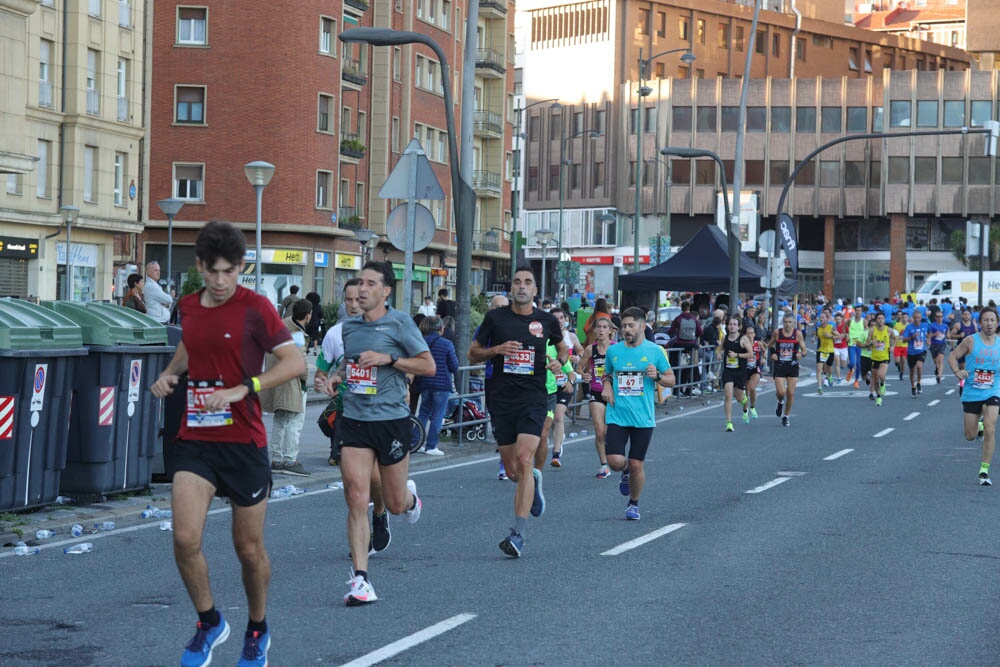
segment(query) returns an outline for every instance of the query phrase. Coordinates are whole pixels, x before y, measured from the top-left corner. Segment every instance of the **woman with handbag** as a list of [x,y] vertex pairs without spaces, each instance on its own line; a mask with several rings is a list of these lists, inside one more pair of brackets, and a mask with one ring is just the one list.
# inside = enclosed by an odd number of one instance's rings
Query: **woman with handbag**
[[141,313],[146,313],[147,311],[143,295],[144,279],[140,274],[136,273],[128,276],[127,281],[128,292],[126,294],[122,305],[127,308],[133,309]]

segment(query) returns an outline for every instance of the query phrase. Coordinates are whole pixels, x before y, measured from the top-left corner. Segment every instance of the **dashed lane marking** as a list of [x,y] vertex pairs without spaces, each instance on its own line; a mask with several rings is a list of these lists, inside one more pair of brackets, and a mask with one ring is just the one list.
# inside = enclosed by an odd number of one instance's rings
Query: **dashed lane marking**
[[955,389],[950,389],[946,391],[946,395],[952,395],[955,391]]
[[455,628],[476,618],[477,614],[463,613],[452,617],[403,638],[343,665],[343,667],[366,667],[377,664],[394,657],[407,650]]
[[905,421],[910,421],[914,419],[920,415],[920,412],[912,412],[902,419]]
[[826,461],[831,461],[839,458],[854,451],[853,449],[845,449],[834,453],[822,459]]
[[928,403],[928,407],[932,407],[940,403],[940,400],[938,399],[934,399]]
[[890,427],[883,430],[873,435],[874,438],[880,438],[885,436],[894,431],[894,428]]
[[618,555],[626,551],[636,548],[653,540],[675,531],[685,526],[685,523],[676,523],[665,526],[647,534],[634,539],[617,546],[600,554],[604,556],[613,556]]
[[744,492],[747,494],[754,494],[761,493],[787,481],[792,477],[779,477],[765,484]]

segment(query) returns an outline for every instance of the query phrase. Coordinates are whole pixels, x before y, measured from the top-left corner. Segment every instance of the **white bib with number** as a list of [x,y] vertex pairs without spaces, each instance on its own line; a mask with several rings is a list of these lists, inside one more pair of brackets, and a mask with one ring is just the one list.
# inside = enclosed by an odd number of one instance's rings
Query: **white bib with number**
[[377,367],[364,368],[349,361],[346,365],[346,371],[347,375],[346,382],[351,393],[366,395],[373,395],[377,394]]
[[638,371],[619,371],[617,374],[617,391],[619,396],[624,397],[639,397],[643,396],[644,390],[644,381],[645,373]]
[[215,386],[189,386],[187,392],[187,426],[191,428],[216,427],[232,425],[233,421],[231,406],[228,402],[220,409],[215,411],[208,411],[205,406],[206,399],[217,390],[222,388],[222,384],[219,380]]
[[508,354],[504,355],[503,372],[507,374],[520,375],[534,375],[535,361],[535,348],[523,348],[512,354]]

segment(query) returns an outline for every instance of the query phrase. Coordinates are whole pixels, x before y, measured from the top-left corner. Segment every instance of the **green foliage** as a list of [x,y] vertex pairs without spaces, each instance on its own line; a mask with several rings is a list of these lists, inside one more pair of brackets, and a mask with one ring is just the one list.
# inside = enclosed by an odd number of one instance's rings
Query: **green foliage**
[[202,288],[204,284],[202,276],[195,266],[191,266],[187,271],[182,284],[181,295],[184,296],[196,292]]
[[339,302],[332,302],[322,305],[324,326],[328,329],[332,327],[336,324],[338,318],[337,317],[340,305]]
[[472,312],[482,315],[487,312],[489,304],[489,298],[484,294],[479,294],[471,297],[471,308]]
[[364,153],[366,149],[365,145],[360,141],[356,139],[342,139],[340,146],[341,146],[341,150],[360,153]]
[[470,336],[472,336],[477,328],[483,323],[485,310],[481,311],[474,307],[473,308],[470,313]]
[[[970,257],[965,255],[966,235],[965,230],[955,230],[950,237],[950,244],[953,255],[966,267],[970,270],[979,270],[979,258],[975,256]],[[1000,226],[990,224],[989,229],[989,245],[984,270],[994,270],[1000,263]]]

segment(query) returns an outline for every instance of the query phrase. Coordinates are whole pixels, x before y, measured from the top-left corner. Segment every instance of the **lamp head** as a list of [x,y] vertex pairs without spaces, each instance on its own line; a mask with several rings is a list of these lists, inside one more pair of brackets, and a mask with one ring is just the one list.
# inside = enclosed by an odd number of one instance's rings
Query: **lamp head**
[[377,46],[393,46],[411,43],[425,43],[428,38],[424,35],[413,32],[391,30],[382,28],[374,28],[360,27],[348,30],[337,35],[339,40],[347,43],[362,42]]
[[677,147],[668,147],[661,149],[660,153],[665,156],[672,157],[688,158],[707,157],[711,157],[712,156],[711,152],[701,149]]
[[650,95],[653,91],[652,87],[647,86],[643,86],[639,88],[638,93],[640,97],[645,97]]
[[548,245],[552,240],[554,236],[554,231],[547,229],[538,229],[535,233],[536,240],[540,245],[544,247]]
[[176,216],[184,205],[184,201],[176,198],[169,198],[167,199],[163,199],[156,202],[161,211],[169,218]]
[[375,232],[369,229],[365,228],[354,229],[354,236],[357,241],[363,245],[366,245],[372,238],[376,236]]
[[63,218],[68,225],[74,224],[77,220],[79,215],[79,208],[71,205],[64,205],[59,209],[63,216]]
[[690,65],[692,63],[696,61],[696,56],[692,52],[688,51],[681,56],[680,60],[686,64]]
[[275,168],[273,164],[263,161],[254,161],[244,165],[245,175],[252,186],[267,186],[273,175]]

